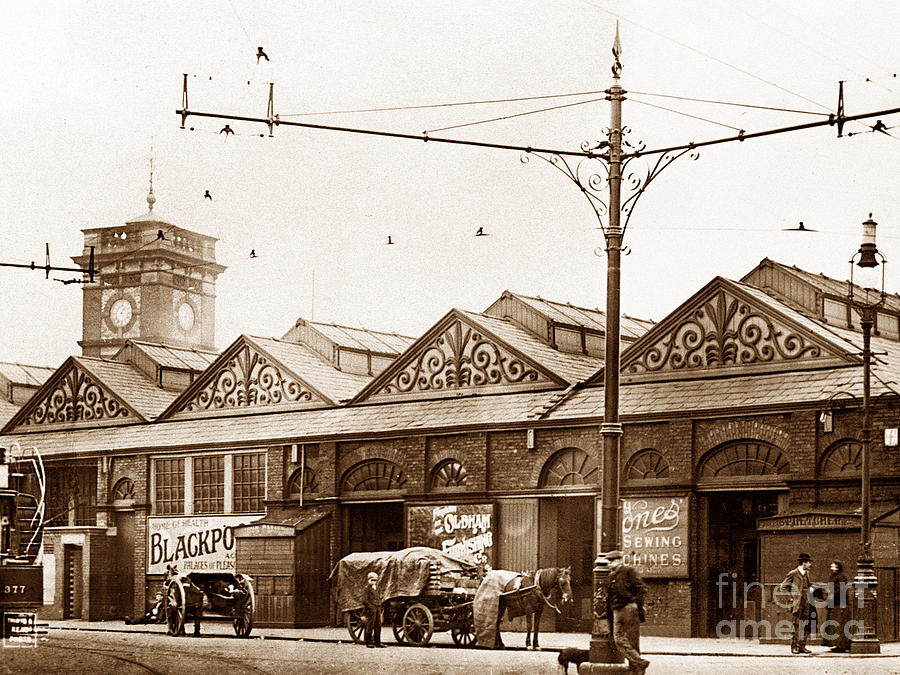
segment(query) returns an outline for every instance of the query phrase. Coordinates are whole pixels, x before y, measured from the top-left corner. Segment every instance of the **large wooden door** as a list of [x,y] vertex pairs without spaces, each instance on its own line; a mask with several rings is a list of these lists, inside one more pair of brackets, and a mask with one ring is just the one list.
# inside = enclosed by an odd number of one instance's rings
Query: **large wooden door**
[[295,626],[304,626],[326,625],[329,621],[329,589],[328,585],[329,565],[329,546],[331,530],[331,518],[326,518],[311,526],[298,535],[296,549],[296,575]]
[[[594,499],[590,497],[541,498],[540,503],[540,547],[538,567],[570,567],[573,602],[560,607],[562,614],[556,616],[554,612],[544,612],[545,617],[555,618],[555,630],[563,632],[591,631],[592,622],[591,600],[592,596],[593,540],[594,525],[593,516]],[[553,631],[552,625],[546,628]]]
[[344,553],[374,551],[392,551],[404,548],[405,537],[403,527],[403,504],[399,502],[352,504],[344,507]]
[[122,618],[128,615],[142,616],[144,612],[134,609],[134,592],[135,586],[134,563],[135,546],[134,541],[134,511],[120,511],[115,513],[115,519],[116,535],[114,545],[115,566],[113,574],[113,587],[115,591],[113,613],[115,618]]

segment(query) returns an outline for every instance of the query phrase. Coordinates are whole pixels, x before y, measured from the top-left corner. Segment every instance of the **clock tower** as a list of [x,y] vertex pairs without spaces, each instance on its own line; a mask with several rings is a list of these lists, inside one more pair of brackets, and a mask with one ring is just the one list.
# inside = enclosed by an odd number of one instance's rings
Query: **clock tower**
[[84,249],[82,255],[73,258],[74,262],[85,269],[89,265],[90,247],[94,247],[95,282],[83,286],[83,330],[80,345],[84,356],[110,357],[129,339],[138,339],[183,347],[214,349],[215,301],[215,283],[217,276],[226,269],[215,261],[215,238],[181,228],[154,211],[155,197],[152,192],[152,176],[147,199],[149,211],[119,226],[84,229]]

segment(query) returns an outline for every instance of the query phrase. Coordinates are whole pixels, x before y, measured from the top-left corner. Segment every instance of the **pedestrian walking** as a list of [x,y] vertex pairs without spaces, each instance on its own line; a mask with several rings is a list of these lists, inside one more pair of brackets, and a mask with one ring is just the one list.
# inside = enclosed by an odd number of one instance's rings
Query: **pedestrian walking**
[[843,571],[843,564],[837,561],[832,561],[830,565],[830,574],[828,586],[829,594],[827,602],[827,620],[823,626],[822,633],[824,646],[830,647],[832,652],[848,652],[850,648],[850,639],[848,633],[848,624],[850,620],[850,612],[847,601],[848,577]]
[[612,631],[614,643],[622,655],[629,663],[630,672],[641,675],[645,672],[650,662],[640,656],[640,625],[645,619],[643,606],[647,591],[647,587],[635,568],[624,564],[623,553],[619,551],[612,551],[604,554],[611,568],[607,583],[606,601],[607,605],[607,616],[612,618]]
[[380,595],[377,589],[378,575],[376,572],[369,572],[367,576],[367,585],[365,590],[364,603],[366,615],[366,620],[364,637],[366,647],[371,648],[381,648],[385,646],[381,643],[382,621],[382,603]]
[[791,643],[791,654],[812,654],[806,647],[806,638],[810,621],[810,603],[809,599],[810,583],[809,569],[812,565],[811,556],[806,553],[799,553],[798,558],[798,566],[789,572],[779,586],[781,592],[790,594],[791,602],[790,606],[793,628]]

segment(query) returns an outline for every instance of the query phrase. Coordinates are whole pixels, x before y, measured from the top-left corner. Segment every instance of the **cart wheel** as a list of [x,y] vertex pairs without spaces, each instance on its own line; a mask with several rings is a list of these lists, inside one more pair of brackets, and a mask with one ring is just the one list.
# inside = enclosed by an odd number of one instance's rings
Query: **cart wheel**
[[461,646],[470,646],[474,645],[476,638],[473,613],[471,608],[467,608],[460,612],[457,618],[458,624],[451,628],[451,636],[455,644]]
[[165,589],[165,621],[167,625],[167,634],[173,636],[178,636],[183,634],[186,611],[186,597],[184,588],[179,578],[170,579]]
[[345,623],[351,637],[355,643],[360,644],[364,642],[365,621],[361,610],[352,610],[345,613]]
[[404,614],[402,623],[405,641],[411,645],[416,646],[423,646],[428,643],[433,633],[434,627],[434,622],[432,614],[428,607],[420,603],[415,603],[410,606]]
[[403,630],[402,618],[397,617],[392,626],[393,634],[398,644],[403,645],[405,642],[405,638]]
[[238,575],[237,578],[240,584],[239,589],[243,594],[235,609],[236,613],[236,617],[233,623],[235,632],[238,637],[244,638],[249,637],[252,630],[253,622],[253,617],[255,610],[255,594],[250,579],[245,575]]

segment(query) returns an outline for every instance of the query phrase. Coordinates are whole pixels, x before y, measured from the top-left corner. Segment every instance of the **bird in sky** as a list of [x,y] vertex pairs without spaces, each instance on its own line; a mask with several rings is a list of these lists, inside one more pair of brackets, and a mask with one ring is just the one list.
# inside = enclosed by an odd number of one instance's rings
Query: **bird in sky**
[[389,235],[387,240],[386,245],[392,245],[396,242],[393,242],[391,236]]
[[226,139],[228,135],[233,135],[234,133],[233,129],[229,126],[231,125],[226,124],[220,131],[219,133],[226,133]]
[[475,236],[489,236],[489,234],[484,232],[484,228],[483,227],[479,227],[476,232]]
[[810,228],[806,227],[802,221],[800,221],[798,227],[788,228],[783,228],[783,231],[791,231],[812,232],[817,232],[817,230]]
[[258,257],[255,251],[255,249],[251,249],[249,258],[250,256],[251,260],[252,258],[256,258]]
[[212,200],[211,194],[210,194],[209,190],[206,190],[204,196],[204,198],[211,200]]
[[887,134],[885,135],[890,135],[887,131],[887,127],[882,120],[877,120],[875,124],[871,127],[873,131],[877,131]]
[[256,55],[257,59],[257,63],[261,62],[260,61],[260,58],[264,58],[267,62],[270,61],[262,46],[258,46],[258,51]]

